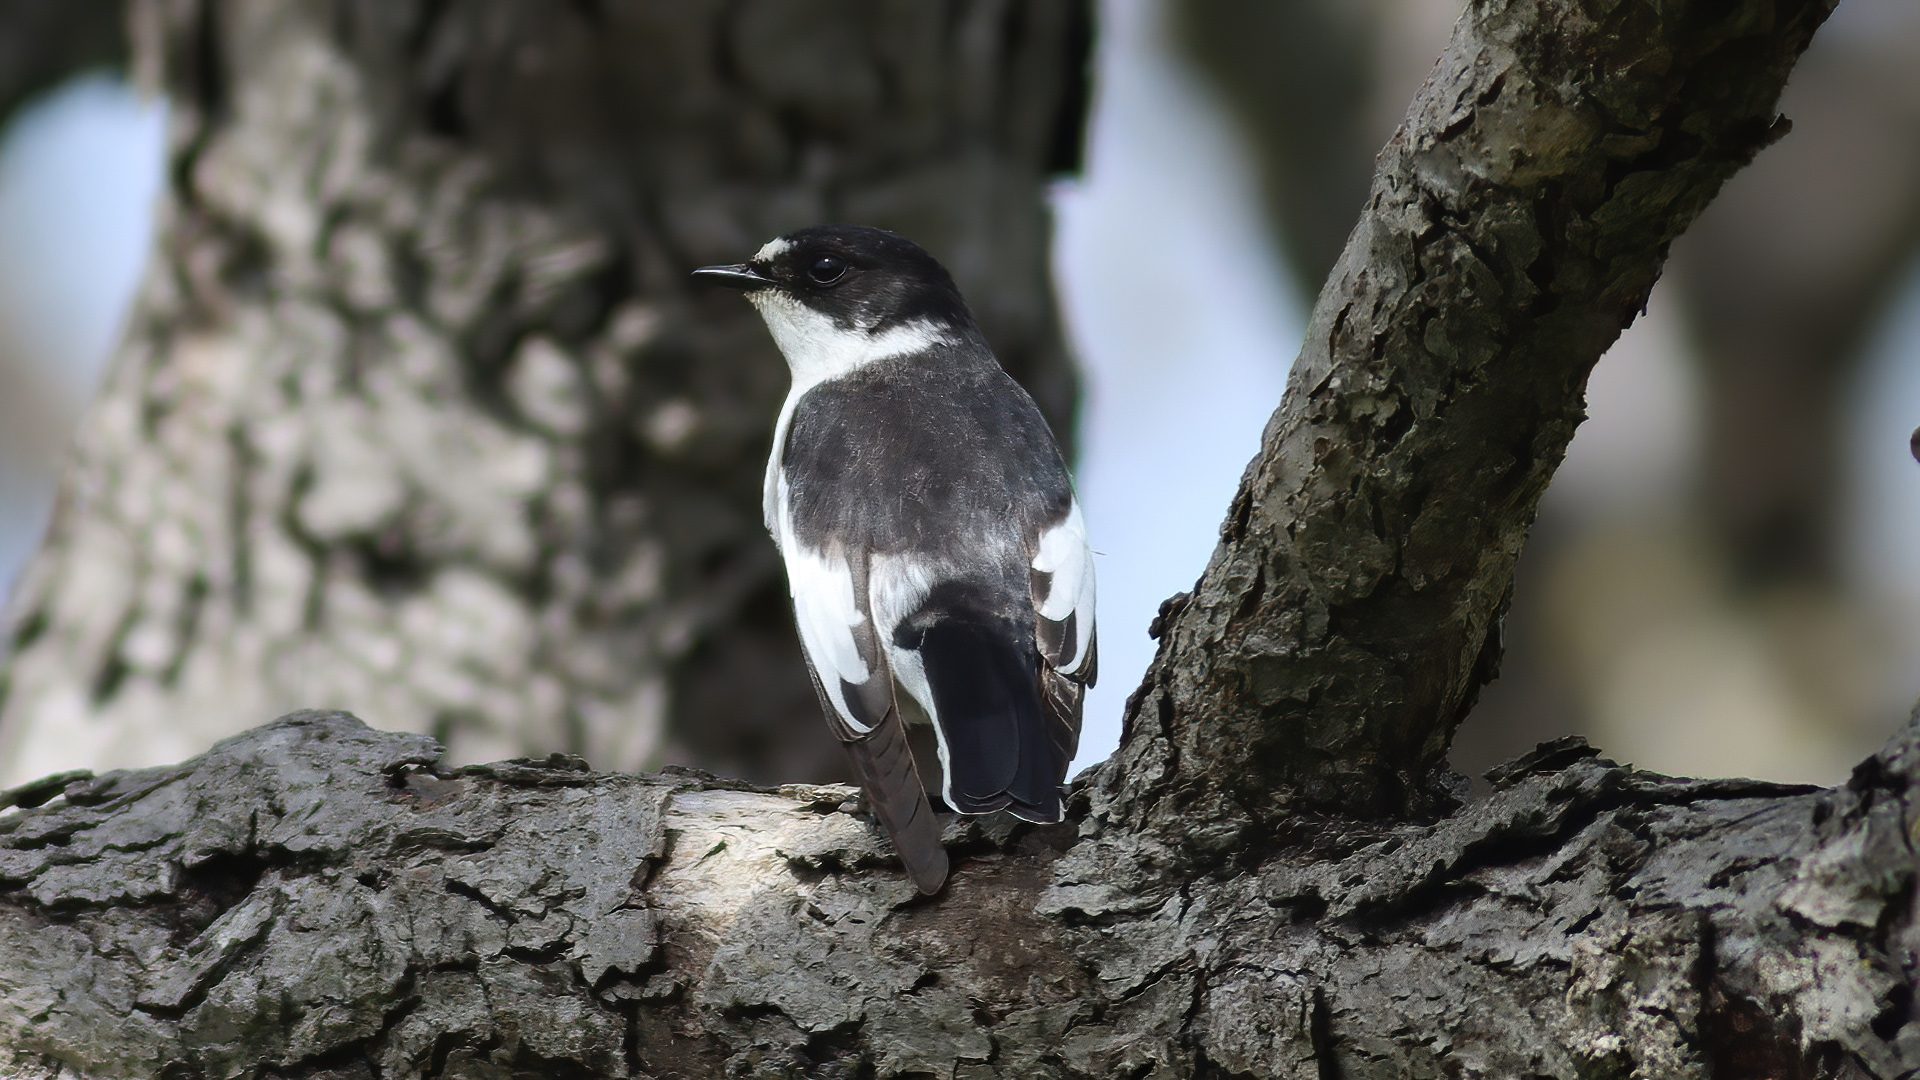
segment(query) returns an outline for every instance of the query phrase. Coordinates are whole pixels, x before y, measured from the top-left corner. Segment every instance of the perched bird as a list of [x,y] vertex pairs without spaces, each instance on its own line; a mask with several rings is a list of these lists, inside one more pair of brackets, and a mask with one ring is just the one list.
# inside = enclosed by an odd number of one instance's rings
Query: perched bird
[[764,487],[764,517],[785,561],[801,642],[829,725],[847,750],[874,811],[920,892],[938,892],[949,869],[935,818],[907,741],[896,686],[916,702],[935,728],[944,804],[960,814],[1005,810],[1032,822],[1057,822],[1063,817],[1062,785],[1079,737],[1083,692],[1095,678],[1094,575],[1083,520],[1063,457],[1034,401],[1001,368],[947,271],[921,247],[893,233],[861,226],[825,224],[772,240],[745,264],[699,268],[696,279],[745,290],[791,368],[793,383],[777,421]]

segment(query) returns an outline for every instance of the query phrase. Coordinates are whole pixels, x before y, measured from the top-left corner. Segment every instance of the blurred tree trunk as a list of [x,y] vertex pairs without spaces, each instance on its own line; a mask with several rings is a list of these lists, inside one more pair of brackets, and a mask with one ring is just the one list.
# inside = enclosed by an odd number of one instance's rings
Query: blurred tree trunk
[[1676,253],[1675,268],[1705,370],[1702,499],[1729,557],[1734,583],[1752,590],[1840,588],[1850,408],[1860,363],[1920,252],[1920,19],[1907,15],[1905,32],[1862,41],[1858,33],[1812,50],[1789,88],[1782,107],[1796,123],[1796,136],[1738,180]]
[[176,767],[51,779],[6,794],[19,811],[0,818],[0,1044],[26,1076],[387,1077],[1206,1077],[1896,1078],[1920,1070],[1914,832],[1920,813],[1920,715],[1836,790],[1655,777],[1603,761],[1576,739],[1549,745],[1496,774],[1492,797],[1457,807],[1445,746],[1500,653],[1496,627],[1528,523],[1577,421],[1586,374],[1652,288],[1672,240],[1779,127],[1773,110],[1787,73],[1830,8],[1821,0],[1667,2],[1477,2],[1381,159],[1366,209],[1317,305],[1305,348],[1196,593],[1162,613],[1160,657],[1130,707],[1124,746],[1070,801],[1074,824],[1040,828],[987,817],[950,831],[956,869],[945,895],[919,898],[839,786],[760,790],[700,775],[601,776],[564,757],[449,769],[430,739],[374,732],[341,714],[292,714]]
[[289,707],[350,706],[382,725],[436,733],[460,760],[569,749],[615,769],[681,756],[755,777],[795,780],[839,775],[793,642],[780,570],[759,518],[759,479],[787,373],[755,315],[736,298],[695,292],[690,267],[745,257],[772,235],[821,220],[865,221],[916,236],[953,268],[1007,365],[1067,437],[1076,388],[1049,289],[1047,182],[1078,163],[1090,23],[1083,0],[925,3],[474,2],[135,0],[131,8],[136,76],[170,97],[173,123],[161,239],[128,337],[86,424],[44,549],[25,575],[7,615],[16,650],[0,691],[0,774],[19,778],[70,764],[169,761]]
[[1369,110],[1380,74],[1376,54],[1383,19],[1377,5],[1346,0],[1162,0],[1174,37],[1196,69],[1209,79],[1236,120],[1254,159],[1267,227],[1300,286],[1308,290],[1324,280],[1344,246],[1355,217],[1366,196],[1374,155],[1391,128],[1374,125]]
[[124,0],[62,0],[58,4],[39,0],[0,0],[0,123],[6,122],[25,101],[90,68],[123,67],[127,53]]
[[[122,67],[126,60],[123,0],[70,0],[56,4],[35,0],[0,0],[0,126],[7,124],[22,105],[73,76],[93,68]],[[0,496],[26,476],[41,472],[67,436],[72,407],[11,335],[0,335]],[[5,656],[5,640],[0,636],[0,656]],[[0,576],[0,596],[8,583]]]

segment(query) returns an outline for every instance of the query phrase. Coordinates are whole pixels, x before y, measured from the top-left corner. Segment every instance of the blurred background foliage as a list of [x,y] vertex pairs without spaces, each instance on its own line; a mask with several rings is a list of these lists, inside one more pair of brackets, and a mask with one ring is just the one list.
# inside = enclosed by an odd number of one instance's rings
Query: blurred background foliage
[[[1920,470],[1906,448],[1920,411],[1920,13],[1910,0],[1846,0],[1801,63],[1783,105],[1794,132],[1735,180],[1679,245],[1646,313],[1599,366],[1589,388],[1589,414],[1549,495],[1519,573],[1503,671],[1461,733],[1455,761],[1471,773],[1560,733],[1584,733],[1613,756],[1666,772],[1837,782],[1920,695]],[[1459,14],[1451,0],[1110,0],[1100,6],[1084,171],[1054,192],[1056,278],[1071,340],[1086,373],[1079,438],[1080,481],[1100,558],[1103,683],[1090,699],[1082,765],[1102,758],[1117,740],[1120,707],[1152,652],[1143,630],[1160,600],[1192,583],[1297,348],[1304,310],[1342,245],[1364,196],[1372,162]],[[130,89],[119,5],[105,0],[0,2],[0,332],[0,591],[12,580],[44,530],[61,455],[126,321],[152,241],[166,155],[165,105]],[[654,756],[725,765],[724,756],[668,742]]]

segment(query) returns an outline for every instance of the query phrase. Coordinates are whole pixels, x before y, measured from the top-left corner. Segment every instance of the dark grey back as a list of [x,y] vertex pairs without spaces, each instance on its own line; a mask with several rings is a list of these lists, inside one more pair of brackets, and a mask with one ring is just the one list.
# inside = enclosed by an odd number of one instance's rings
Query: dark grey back
[[[917,553],[946,561],[977,560],[985,549],[1023,554],[1034,536],[1066,515],[1073,497],[1067,467],[1038,408],[980,344],[969,341],[878,362],[810,389],[796,405],[782,462],[789,484],[791,522],[797,539],[816,550],[831,536],[884,554]],[[1017,568],[1024,589],[1026,556],[1021,554]]]

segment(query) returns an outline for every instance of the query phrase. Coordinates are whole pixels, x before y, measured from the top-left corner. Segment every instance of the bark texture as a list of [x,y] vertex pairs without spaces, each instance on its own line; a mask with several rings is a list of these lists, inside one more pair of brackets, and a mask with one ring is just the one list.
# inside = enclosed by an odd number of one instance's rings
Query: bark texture
[[1074,389],[1048,286],[1046,183],[1078,153],[1089,16],[1082,1],[816,4],[659,0],[557,5],[529,0],[259,4],[234,0],[135,0],[135,71],[174,102],[164,233],[129,338],[85,427],[46,548],[22,580],[8,618],[17,651],[0,692],[0,772],[18,779],[77,761],[172,761],[293,706],[350,705],[384,725],[437,732],[464,761],[568,748],[620,769],[657,760],[666,715],[684,716],[678,753],[784,779],[838,771],[794,643],[778,565],[759,518],[759,479],[787,372],[754,314],[735,298],[693,294],[687,268],[742,258],[771,235],[824,220],[858,220],[913,234],[952,268],[1003,358],[1065,435]]
[[948,838],[958,858],[947,894],[928,902],[899,874],[872,823],[843,811],[850,787],[758,789],[688,773],[649,777],[590,773],[575,759],[446,768],[429,738],[374,732],[343,714],[299,713],[238,737],[179,767],[53,779],[8,798],[42,805],[0,818],[0,1050],[11,1077],[1346,1077],[1894,1077],[1920,1066],[1911,836],[1920,825],[1920,722],[1911,724],[1841,790],[1794,790],[1747,781],[1679,781],[1618,767],[1572,739],[1500,771],[1493,795],[1437,825],[1332,826],[1239,872],[1177,881],[1072,833],[990,818]]
[[[1767,694],[1787,701],[1786,737],[1827,744],[1863,739],[1835,762],[1857,756],[1878,739],[1895,671],[1874,675],[1794,659],[1823,649],[1868,655],[1886,620],[1873,586],[1845,572],[1849,443],[1857,443],[1856,384],[1920,247],[1920,25],[1901,7],[1848,4],[1801,58],[1778,108],[1794,122],[1794,134],[1737,175],[1674,247],[1653,306],[1683,313],[1688,333],[1680,349],[1700,370],[1668,373],[1686,379],[1682,400],[1700,440],[1668,437],[1673,458],[1631,474],[1599,446],[1583,452],[1613,495],[1634,500],[1638,513],[1624,517],[1581,498],[1550,500],[1518,575],[1531,580],[1508,617],[1502,677],[1455,742],[1455,761],[1485,768],[1549,737],[1584,730],[1645,754],[1650,721],[1634,726],[1612,706],[1643,678],[1624,656],[1691,607],[1738,619],[1782,687]],[[1445,0],[1186,0],[1167,6],[1188,60],[1219,92],[1251,151],[1274,236],[1304,291],[1318,288],[1344,245],[1355,209],[1364,202],[1376,152],[1446,35],[1427,28]],[[1711,564],[1691,605],[1658,588],[1629,632],[1597,612],[1647,580],[1643,558],[1609,559],[1624,543],[1654,550],[1652,557]],[[1735,722],[1695,724],[1693,746],[1713,745]],[[1834,776],[1840,769],[1803,759],[1805,768]],[[1638,347],[1673,332],[1649,327]],[[1793,767],[1789,750],[1772,767]]]
[[450,768],[426,737],[375,733],[343,714],[295,713],[177,768],[57,778],[9,793],[0,826],[0,1040],[18,1074],[47,1076],[1248,1077],[1898,1077],[1919,1069],[1913,840],[1920,823],[1920,715],[1838,790],[1671,779],[1625,769],[1568,740],[1499,771],[1489,798],[1451,808],[1440,756],[1480,674],[1526,519],[1575,419],[1584,371],[1650,287],[1666,242],[1771,130],[1770,103],[1824,5],[1476,3],[1386,156],[1371,206],[1317,312],[1312,341],[1196,600],[1165,613],[1161,662],[1135,703],[1123,752],[1076,789],[1070,824],[1046,829],[986,818],[949,833],[956,869],[943,895],[919,899],[842,788],[760,789],[685,773],[650,778],[595,774],[571,758]]
[[1622,2],[1509,3],[1473,2],[1403,123],[1381,155],[1369,203],[1317,303],[1282,406],[1273,417],[1222,528],[1222,541],[1192,595],[1172,601],[1156,627],[1163,643],[1143,689],[1129,705],[1121,752],[1106,765],[1093,802],[1096,814],[1216,854],[1254,841],[1311,807],[1363,814],[1431,814],[1449,805],[1459,788],[1445,765],[1451,734],[1500,659],[1499,628],[1517,558],[1541,495],[1581,417],[1584,382],[1595,361],[1642,308],[1672,242],[1738,167],[1783,130],[1773,111],[1788,72],[1831,7],[1825,0],[1652,6]]

